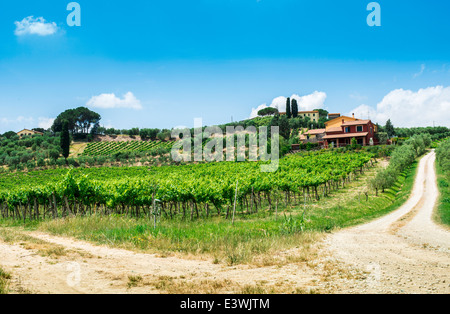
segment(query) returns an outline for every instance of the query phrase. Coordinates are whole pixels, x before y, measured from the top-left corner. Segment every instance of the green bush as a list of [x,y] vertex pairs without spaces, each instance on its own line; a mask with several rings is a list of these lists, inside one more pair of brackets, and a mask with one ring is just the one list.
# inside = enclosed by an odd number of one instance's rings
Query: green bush
[[78,166],[78,165],[77,161],[73,158],[68,158],[67,160],[67,164],[70,166],[74,166],[74,167]]
[[36,168],[36,162],[31,160],[27,162],[26,165],[26,166],[28,170],[32,170],[32,169]]
[[425,144],[431,145],[431,140],[429,134],[421,134],[419,135],[415,135],[404,142],[404,144],[395,148],[391,154],[390,162],[387,168],[378,172],[374,178],[369,181],[369,187],[375,189],[378,193],[378,189],[383,191],[391,186],[396,182],[396,178],[414,162],[416,158],[422,155],[426,150]]
[[44,167],[46,164],[44,158],[38,158],[37,161],[37,166],[40,167]]
[[450,173],[450,139],[449,139],[439,145],[439,146],[436,150],[436,158],[439,164],[447,175]]
[[65,166],[66,164],[66,160],[64,158],[60,158],[56,160],[56,165],[59,167]]
[[60,155],[59,151],[53,148],[48,151],[48,154],[49,158],[50,158],[56,161],[60,156]]

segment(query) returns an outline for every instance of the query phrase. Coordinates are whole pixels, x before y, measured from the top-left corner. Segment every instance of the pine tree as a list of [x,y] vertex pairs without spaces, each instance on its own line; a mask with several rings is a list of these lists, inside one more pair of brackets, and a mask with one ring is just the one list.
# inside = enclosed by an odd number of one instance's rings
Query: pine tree
[[391,137],[395,136],[395,132],[394,127],[390,119],[386,122],[385,129],[386,134],[387,132],[388,138],[393,138]]
[[292,99],[292,114],[293,118],[297,118],[298,116],[298,104],[296,99]]
[[289,120],[291,117],[291,102],[289,97],[288,96],[286,103],[286,115]]
[[70,136],[69,132],[68,121],[64,120],[62,127],[62,132],[60,136],[60,144],[64,158],[67,160],[68,157],[70,152]]

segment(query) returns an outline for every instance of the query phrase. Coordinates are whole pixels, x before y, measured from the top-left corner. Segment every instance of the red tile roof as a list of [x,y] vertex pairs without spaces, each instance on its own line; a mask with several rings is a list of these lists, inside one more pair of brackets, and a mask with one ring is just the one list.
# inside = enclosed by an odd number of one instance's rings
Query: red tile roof
[[362,132],[360,133],[349,133],[341,134],[331,135],[327,135],[322,139],[328,139],[345,138],[362,137],[364,137],[368,135],[370,133],[366,132]]
[[330,127],[325,130],[328,132],[342,132],[342,128],[340,127]]
[[321,134],[325,133],[326,129],[314,129],[313,130],[309,130],[309,131],[305,133],[311,135]]

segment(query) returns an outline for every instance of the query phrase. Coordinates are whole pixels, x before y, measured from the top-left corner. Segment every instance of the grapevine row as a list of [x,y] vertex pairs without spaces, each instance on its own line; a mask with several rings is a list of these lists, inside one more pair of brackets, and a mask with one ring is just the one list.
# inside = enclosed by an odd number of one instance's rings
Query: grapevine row
[[270,210],[278,207],[278,202],[290,203],[304,198],[317,199],[344,184],[349,177],[363,171],[372,158],[371,154],[361,152],[355,153],[316,152],[303,155],[290,155],[280,160],[279,169],[273,173],[260,172],[263,162],[246,162],[238,163],[230,162],[191,164],[179,166],[155,167],[135,175],[131,169],[127,178],[117,178],[116,169],[108,168],[107,177],[96,179],[72,169],[59,182],[0,191],[0,200],[1,216],[6,217],[39,219],[44,216],[56,218],[72,215],[85,215],[94,213],[113,214],[128,214],[134,216],[148,215],[158,213],[171,218],[178,215],[184,218],[205,217],[215,214],[228,216],[233,205],[237,186],[236,202],[242,211],[253,212],[258,211],[264,203],[268,205]]
[[86,156],[104,156],[111,155],[117,152],[145,152],[150,151],[156,149],[160,147],[167,148],[171,148],[174,142],[150,141],[125,141],[123,142],[99,142],[89,143],[85,149],[83,155]]

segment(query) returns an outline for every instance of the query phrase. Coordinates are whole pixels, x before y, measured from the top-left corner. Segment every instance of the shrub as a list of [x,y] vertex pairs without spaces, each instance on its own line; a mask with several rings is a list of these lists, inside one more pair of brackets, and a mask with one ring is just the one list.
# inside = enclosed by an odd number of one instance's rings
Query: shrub
[[439,146],[436,150],[436,157],[439,164],[443,169],[446,173],[450,172],[450,140],[447,140],[439,145]]
[[66,164],[66,160],[64,158],[60,158],[56,160],[56,165],[60,167],[65,166]]
[[74,158],[69,158],[67,159],[67,163],[70,167],[71,166],[77,167],[78,165],[78,164]]
[[37,161],[37,166],[40,167],[44,167],[46,164],[44,159],[42,158],[38,158]]
[[27,162],[26,165],[27,169],[29,169],[30,170],[35,168],[36,166],[36,162],[31,160]]
[[390,187],[395,183],[397,176],[413,163],[416,157],[418,157],[424,153],[426,149],[425,143],[431,144],[431,140],[426,139],[427,135],[416,135],[406,140],[402,146],[397,146],[393,152],[392,151],[390,162],[387,168],[378,172],[374,179],[369,181],[369,186],[377,191],[381,188],[383,190]]
[[27,163],[29,161],[33,159],[33,155],[29,154],[23,154],[20,158],[20,162],[23,163]]
[[60,156],[60,154],[58,150],[53,148],[48,151],[48,155],[50,159],[52,159],[56,161]]

